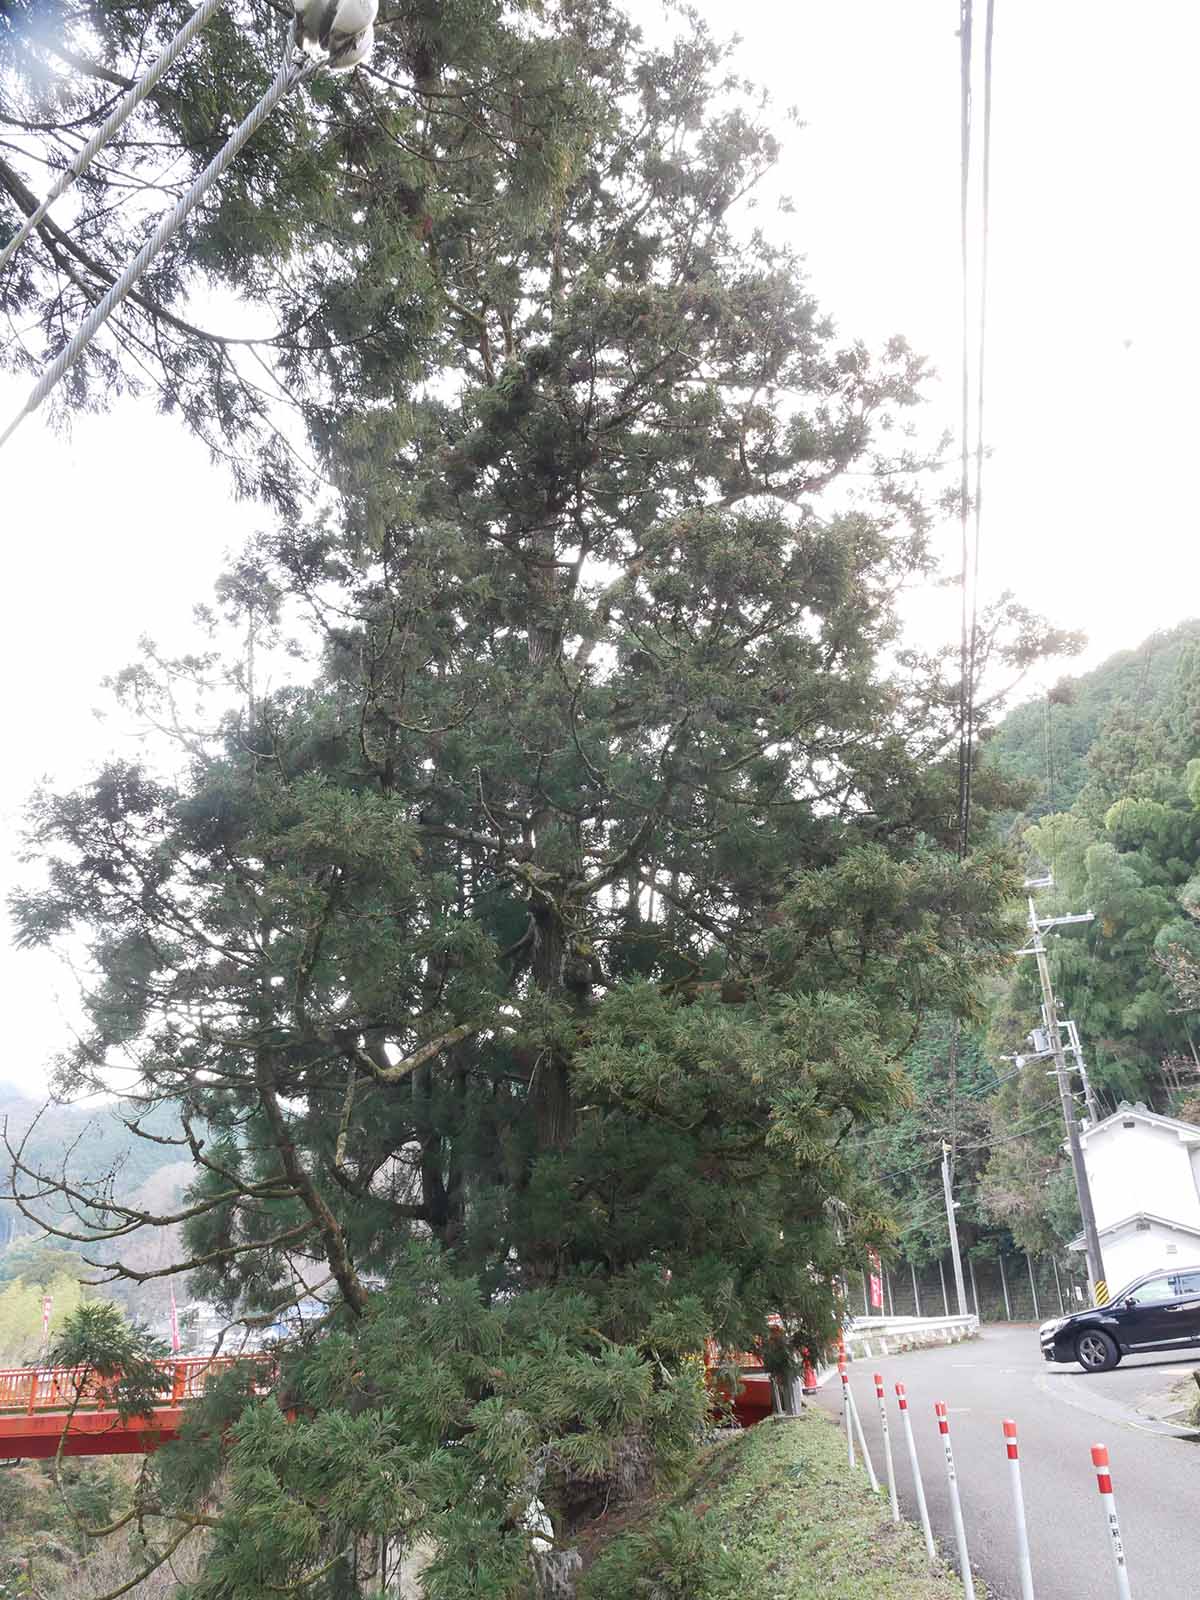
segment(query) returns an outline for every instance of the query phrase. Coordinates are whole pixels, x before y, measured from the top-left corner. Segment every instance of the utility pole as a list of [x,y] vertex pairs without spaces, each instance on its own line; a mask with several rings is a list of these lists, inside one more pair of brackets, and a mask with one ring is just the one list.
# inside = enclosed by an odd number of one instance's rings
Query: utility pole
[[[1108,1293],[1098,1232],[1080,1138],[1080,1131],[1066,1061],[1060,1024],[1042,933],[1059,925],[1093,921],[1091,912],[1039,920],[1032,894],[1028,900],[1031,941],[1019,954],[1031,954],[1036,958],[1043,998],[1043,1016],[1054,1063],[1083,1228],[1091,1292],[1095,1304],[1107,1304]],[[1053,878],[1027,881],[1026,888],[1051,887]]]
[[944,1140],[942,1146],[942,1175],[949,1236],[955,1280],[959,1314],[963,1316],[969,1314],[959,1247],[950,1166],[950,1145]]
[[1081,1042],[1075,1021],[1068,1021],[1064,1024],[1068,1037],[1068,1044],[1074,1056],[1079,1071],[1089,1119],[1095,1125],[1102,1119],[1084,1059]]

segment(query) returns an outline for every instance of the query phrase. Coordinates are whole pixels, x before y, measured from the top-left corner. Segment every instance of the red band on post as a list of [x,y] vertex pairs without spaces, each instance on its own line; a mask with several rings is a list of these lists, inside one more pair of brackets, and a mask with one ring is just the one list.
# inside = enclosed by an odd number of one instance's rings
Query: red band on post
[[881,1374],[877,1373],[873,1375],[876,1388],[877,1397],[882,1399],[884,1394],[883,1378]]
[[1003,1431],[1006,1442],[1008,1459],[1013,1460],[1018,1459],[1017,1426],[1014,1420],[1005,1420],[1002,1424]]
[[903,1383],[896,1383],[895,1388],[900,1410],[907,1410],[907,1400],[905,1387]]

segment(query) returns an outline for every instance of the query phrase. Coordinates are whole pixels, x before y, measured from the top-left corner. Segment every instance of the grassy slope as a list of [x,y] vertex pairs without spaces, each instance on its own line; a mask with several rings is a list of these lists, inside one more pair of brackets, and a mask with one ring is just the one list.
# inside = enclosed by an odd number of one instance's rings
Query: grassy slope
[[[716,1449],[693,1484],[667,1506],[657,1507],[606,1547],[582,1592],[590,1600],[702,1600],[916,1600],[953,1600],[963,1594],[960,1582],[943,1567],[930,1571],[919,1532],[909,1524],[892,1525],[885,1497],[871,1495],[861,1470],[849,1474],[843,1435],[825,1415],[810,1409],[797,1419],[761,1424]],[[673,1581],[668,1571],[656,1572],[648,1557],[666,1518],[684,1510],[715,1533],[734,1566],[706,1578]],[[621,1562],[621,1545],[639,1559]]]

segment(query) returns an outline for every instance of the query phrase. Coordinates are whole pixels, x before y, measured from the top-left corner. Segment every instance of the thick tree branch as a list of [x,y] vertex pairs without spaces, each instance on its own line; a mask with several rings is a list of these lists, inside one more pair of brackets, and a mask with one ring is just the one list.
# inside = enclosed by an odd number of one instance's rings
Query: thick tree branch
[[313,1220],[324,1244],[327,1261],[347,1303],[357,1316],[362,1316],[366,1311],[367,1295],[348,1255],[344,1232],[301,1161],[279,1101],[266,1052],[259,1050],[255,1063],[255,1086],[274,1137],[274,1145],[286,1174]]
[[480,1032],[485,1023],[461,1024],[433,1039],[399,1062],[385,1067],[380,1066],[368,1053],[358,1046],[352,1046],[354,1058],[378,1083],[393,1084],[408,1078],[416,1071],[453,1046]]

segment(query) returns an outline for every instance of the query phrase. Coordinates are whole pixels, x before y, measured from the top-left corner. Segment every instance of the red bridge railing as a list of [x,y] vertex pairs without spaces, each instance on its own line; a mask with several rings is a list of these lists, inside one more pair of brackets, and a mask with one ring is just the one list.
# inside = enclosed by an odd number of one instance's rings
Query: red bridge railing
[[[89,1373],[86,1368],[37,1368],[0,1369],[0,1413],[30,1414],[70,1410],[72,1406],[115,1409],[118,1402],[119,1378],[104,1379]],[[230,1369],[247,1358],[198,1356],[164,1359],[154,1365],[172,1380],[155,1401],[155,1407],[173,1407],[203,1394],[205,1384],[211,1375]]]
[[52,1457],[61,1451],[68,1455],[141,1453],[177,1438],[184,1419],[186,1402],[202,1395],[208,1378],[247,1361],[270,1363],[263,1356],[204,1356],[171,1358],[155,1363],[168,1381],[146,1415],[122,1417],[119,1409],[120,1377],[101,1378],[82,1367],[0,1369],[0,1460]]

